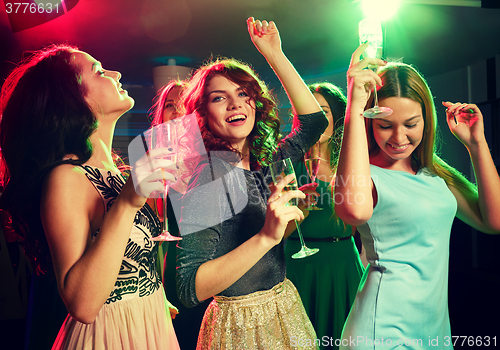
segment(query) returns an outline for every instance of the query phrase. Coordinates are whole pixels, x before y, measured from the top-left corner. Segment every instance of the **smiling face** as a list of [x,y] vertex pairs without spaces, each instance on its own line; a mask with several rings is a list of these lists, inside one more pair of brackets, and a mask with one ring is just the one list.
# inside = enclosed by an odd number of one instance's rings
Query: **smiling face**
[[174,86],[168,93],[167,97],[165,101],[163,112],[163,122],[166,122],[177,118],[179,115],[177,107],[176,107],[179,100],[179,98],[181,91],[181,86]]
[[207,104],[207,117],[208,126],[212,133],[221,138],[230,142],[233,148],[241,152],[245,146],[247,138],[253,129],[255,122],[255,103],[239,85],[231,81],[222,75],[214,75],[205,88],[205,93]]
[[411,156],[414,151],[422,141],[424,126],[424,122],[422,109],[419,103],[408,98],[390,97],[379,101],[379,106],[388,107],[393,110],[393,114],[384,118],[372,120],[373,136],[379,148],[378,152],[374,153],[371,158],[371,163],[387,168],[397,168],[401,170],[411,170]]
[[103,69],[100,63],[87,53],[79,51],[75,51],[73,58],[73,64],[77,66],[81,71],[81,79],[86,89],[86,94],[85,99],[97,118],[100,119],[101,115],[105,119],[117,120],[120,116],[133,107],[134,101],[128,94],[126,90],[122,89],[119,81],[121,77],[120,73],[115,71],[111,71]]

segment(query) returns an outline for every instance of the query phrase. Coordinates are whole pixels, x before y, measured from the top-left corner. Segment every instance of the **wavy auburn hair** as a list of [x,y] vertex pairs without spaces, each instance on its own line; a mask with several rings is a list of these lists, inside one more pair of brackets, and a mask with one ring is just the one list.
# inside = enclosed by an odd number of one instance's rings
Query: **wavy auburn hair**
[[151,119],[151,126],[155,126],[163,123],[163,113],[167,99],[169,93],[176,87],[180,87],[182,93],[182,89],[186,88],[188,84],[182,80],[171,80],[168,84],[162,87],[158,92],[154,100],[155,101],[153,105],[149,111],[149,115]]
[[252,167],[258,167],[267,165],[276,149],[279,136],[280,122],[277,116],[276,102],[265,84],[256,74],[250,66],[235,59],[219,58],[205,64],[195,72],[188,86],[183,92],[180,103],[183,107],[186,114],[194,113],[197,118],[203,140],[208,151],[228,151],[235,152],[241,157],[240,152],[234,149],[228,141],[214,134],[208,126],[207,95],[206,87],[212,78],[217,75],[223,76],[232,82],[240,86],[250,99],[255,100],[255,124],[248,138]]

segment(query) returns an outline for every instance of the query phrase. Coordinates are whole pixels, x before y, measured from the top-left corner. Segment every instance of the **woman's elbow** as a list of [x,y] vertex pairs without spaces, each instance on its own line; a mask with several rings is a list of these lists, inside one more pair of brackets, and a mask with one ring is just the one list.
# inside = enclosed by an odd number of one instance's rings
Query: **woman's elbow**
[[192,288],[190,288],[189,283],[185,283],[185,282],[178,278],[177,281],[177,296],[183,305],[189,308],[193,308],[194,307],[200,303],[199,299],[197,297],[197,293],[196,291],[192,291]]
[[102,307],[96,310],[94,308],[90,307],[77,303],[74,305],[70,305],[66,304],[67,309],[72,318],[84,324],[90,324],[94,322],[99,312]]
[[201,289],[200,291],[198,287],[196,290],[196,300],[199,304],[200,303],[208,299],[213,296],[203,292]]
[[67,310],[71,317],[80,322],[85,324],[89,324],[94,322],[99,312],[102,308],[104,304],[95,300],[93,300],[90,302],[83,300],[82,296],[75,296],[71,297],[62,293],[60,293],[62,299],[65,305]]
[[339,218],[345,223],[352,226],[358,226],[368,221],[371,217],[373,213],[373,210],[367,210],[360,206],[355,205],[353,206],[348,206],[341,204],[335,203],[335,211]]
[[489,223],[486,227],[478,230],[482,232],[491,235],[499,235],[500,233],[500,222],[496,222],[492,223]]

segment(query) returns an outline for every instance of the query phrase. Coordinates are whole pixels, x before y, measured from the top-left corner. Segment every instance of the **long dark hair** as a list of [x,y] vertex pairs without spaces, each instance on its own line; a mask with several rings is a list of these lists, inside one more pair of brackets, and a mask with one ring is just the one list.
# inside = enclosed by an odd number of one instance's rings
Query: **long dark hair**
[[341,89],[335,85],[328,82],[322,82],[318,83],[315,83],[308,86],[311,92],[320,94],[327,102],[331,112],[333,120],[333,132],[328,141],[328,149],[330,153],[330,167],[334,172],[337,166],[342,138],[345,110],[346,110],[347,100]]
[[[343,132],[344,120],[345,112],[347,104],[347,100],[341,89],[337,86],[328,82],[319,82],[308,85],[309,90],[313,93],[318,93],[325,99],[331,112],[333,121],[333,131],[331,136],[328,140],[328,149],[330,156],[329,166],[333,173],[335,173],[337,168],[341,145]],[[292,123],[292,129],[295,130],[300,126],[297,118],[293,118]],[[332,204],[335,199],[334,196],[334,180],[330,184],[331,190],[330,188]],[[340,223],[340,219],[337,215],[333,207],[332,206],[333,212],[331,218]],[[346,225],[342,223],[346,230]]]
[[[90,137],[97,127],[97,120],[84,98],[86,91],[81,79],[80,69],[72,63],[72,55],[77,48],[67,45],[54,45],[33,53],[22,61],[18,67],[14,69],[3,84],[0,95],[0,144],[6,171],[4,177],[5,188],[0,200],[0,208],[10,213],[13,227],[20,236],[25,252],[37,273],[52,270],[50,254],[41,222],[40,213],[41,189],[44,176],[57,165],[65,163],[83,164],[92,156],[92,147]],[[64,155],[74,154],[79,160],[63,160]]]
[[249,136],[250,159],[253,168],[267,165],[276,149],[279,135],[280,122],[277,116],[276,103],[265,83],[258,78],[256,74],[250,66],[235,59],[225,59],[219,58],[214,61],[209,62],[198,69],[194,74],[189,85],[184,91],[180,102],[185,109],[186,114],[194,113],[197,117],[203,140],[208,151],[230,151],[242,155],[232,147],[229,142],[212,133],[207,123],[207,102],[205,89],[211,78],[217,75],[221,75],[240,86],[256,104],[255,124]]

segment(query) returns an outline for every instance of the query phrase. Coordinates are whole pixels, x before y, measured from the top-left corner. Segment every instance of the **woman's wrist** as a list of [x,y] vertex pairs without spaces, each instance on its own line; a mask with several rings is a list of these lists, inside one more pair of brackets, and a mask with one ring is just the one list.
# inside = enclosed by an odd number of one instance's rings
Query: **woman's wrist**
[[282,239],[279,240],[275,239],[273,235],[269,233],[263,228],[258,234],[254,236],[256,239],[256,244],[260,247],[266,252],[268,251],[278,244],[281,240]]
[[485,138],[482,138],[484,139],[477,141],[473,142],[472,141],[470,145],[466,145],[466,147],[471,157],[471,158],[480,154],[480,152],[485,152],[490,153],[489,147]]
[[284,62],[288,62],[288,58],[287,58],[282,50],[271,50],[271,51],[264,55],[264,56],[266,60],[273,70],[279,69],[279,68]]

